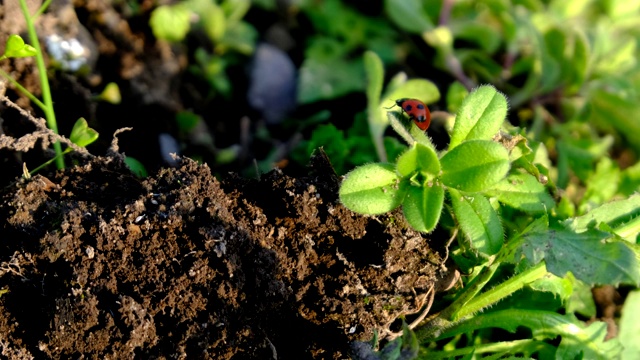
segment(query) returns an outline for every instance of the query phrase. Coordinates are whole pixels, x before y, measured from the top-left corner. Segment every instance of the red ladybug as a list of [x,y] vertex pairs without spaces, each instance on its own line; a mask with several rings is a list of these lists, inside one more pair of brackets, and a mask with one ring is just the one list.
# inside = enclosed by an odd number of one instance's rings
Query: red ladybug
[[396,100],[396,105],[400,107],[419,128],[424,131],[429,127],[431,119],[431,115],[429,109],[422,101],[415,99],[403,98]]

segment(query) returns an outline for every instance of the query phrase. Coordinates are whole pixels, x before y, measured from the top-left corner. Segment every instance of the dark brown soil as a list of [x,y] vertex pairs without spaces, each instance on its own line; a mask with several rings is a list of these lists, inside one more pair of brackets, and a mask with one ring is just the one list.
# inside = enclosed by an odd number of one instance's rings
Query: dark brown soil
[[183,159],[177,169],[163,169],[147,180],[138,180],[121,166],[120,158],[94,158],[90,162],[47,178],[39,175],[3,190],[0,207],[1,235],[0,248],[0,354],[10,358],[123,358],[302,359],[346,359],[350,340],[371,338],[374,329],[384,332],[398,316],[419,310],[427,293],[441,276],[439,254],[433,253],[423,235],[408,229],[400,212],[378,217],[361,217],[344,208],[336,199],[338,180],[322,152],[314,158],[307,177],[293,178],[275,170],[258,180],[246,180],[232,175],[220,182],[212,176],[208,167]]

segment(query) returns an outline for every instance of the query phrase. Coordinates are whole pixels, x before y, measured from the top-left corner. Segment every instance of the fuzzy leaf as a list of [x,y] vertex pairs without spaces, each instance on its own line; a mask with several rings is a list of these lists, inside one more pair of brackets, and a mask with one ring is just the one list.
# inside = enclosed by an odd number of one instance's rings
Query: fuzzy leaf
[[610,284],[616,286],[621,283],[640,285],[640,269],[636,252],[631,247],[637,245],[615,240],[604,241],[610,237],[609,233],[593,229],[578,233],[564,229],[526,234],[520,250],[533,265],[544,259],[546,263],[548,271],[562,278],[569,271],[578,279],[590,285],[599,284]]
[[548,193],[545,188],[534,176],[526,173],[508,175],[510,176],[493,186],[487,193],[487,195],[496,197],[502,203],[528,213],[537,214],[544,212],[553,207],[554,203],[553,199]]
[[471,196],[464,196],[459,192],[453,189],[449,189],[454,213],[463,232],[470,239],[472,246],[480,252],[488,255],[492,255],[498,252],[502,246],[503,242],[503,227],[497,214],[486,197],[479,194]]
[[422,232],[429,232],[433,230],[438,223],[442,210],[444,199],[444,188],[438,184],[433,184],[432,186],[426,185],[422,187],[413,186],[409,186],[407,195],[403,203],[403,210],[405,217],[410,225],[415,229]]
[[431,175],[434,177],[438,175],[440,171],[440,163],[434,150],[429,147],[419,143],[416,144],[403,153],[398,159],[397,164],[397,169],[399,174],[404,177],[408,176],[416,172],[420,172],[426,175]]
[[507,101],[504,95],[500,93],[492,86],[485,85],[477,88],[465,98],[457,114],[451,137],[449,149],[453,149],[465,141],[472,140],[491,140],[498,132],[505,119],[507,111]]
[[404,197],[406,184],[400,181],[400,177],[396,174],[394,166],[390,164],[375,163],[362,166],[355,169],[346,175],[346,177],[340,187],[339,194],[340,199],[345,206],[351,210],[363,214],[379,214],[387,212],[399,206]]
[[442,172],[443,172],[441,179],[444,185],[459,190],[469,192],[475,192],[484,190],[501,180],[505,177],[509,169],[508,152],[502,145],[491,141],[477,140],[473,140],[464,143],[445,154],[441,159]]

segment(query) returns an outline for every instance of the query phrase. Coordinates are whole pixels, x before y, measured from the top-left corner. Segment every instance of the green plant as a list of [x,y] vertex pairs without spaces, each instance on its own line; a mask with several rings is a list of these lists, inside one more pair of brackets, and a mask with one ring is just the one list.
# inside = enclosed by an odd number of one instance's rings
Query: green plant
[[[398,111],[387,111],[387,118],[392,127],[410,146],[394,163],[373,163],[358,167],[346,175],[339,192],[342,203],[353,211],[365,214],[380,214],[401,206],[408,224],[419,231],[430,232],[437,226],[444,210],[454,223],[445,225],[460,229],[460,247],[449,252],[461,271],[471,273],[465,287],[450,295],[450,301],[439,304],[441,310],[412,328],[421,344],[420,358],[444,358],[489,354],[493,357],[516,356],[547,358],[616,358],[623,350],[622,340],[604,341],[607,325],[602,321],[587,325],[574,315],[591,311],[583,305],[590,299],[589,288],[596,285],[639,285],[640,281],[640,216],[640,194],[595,207],[576,216],[567,216],[566,197],[557,204],[549,192],[557,195],[557,188],[551,177],[543,145],[527,139],[526,132],[504,123],[507,110],[507,99],[491,86],[479,86],[458,105],[448,150],[438,152],[426,135]],[[507,341],[491,338],[490,328],[501,328],[511,332],[527,327],[531,335],[522,339]],[[384,109],[384,102],[372,101],[370,115]],[[552,302],[534,302],[532,294],[538,297],[549,295]],[[375,101],[382,86],[377,86],[367,95]],[[630,171],[627,177],[637,179],[637,170]],[[421,98],[420,94],[410,93],[407,97]],[[371,53],[369,61],[375,65],[375,56]],[[373,73],[369,79],[382,79]],[[559,344],[552,342],[559,337]]]
[[152,12],[149,24],[156,38],[175,43],[183,41],[189,32],[195,29],[199,29],[205,33],[213,44],[215,48],[212,53],[202,48],[196,49],[194,53],[196,63],[189,68],[194,74],[207,80],[212,89],[226,96],[230,95],[232,85],[226,74],[227,67],[235,62],[234,54],[250,55],[254,52],[257,33],[253,27],[242,19],[252,5],[250,0],[227,0],[221,1],[199,0],[189,0],[170,5],[161,5]]
[[[388,212],[401,204],[408,222],[417,230],[429,232],[437,225],[444,204],[445,190],[449,193],[455,214],[464,214],[463,219],[470,219],[463,224],[471,234],[474,228],[485,223],[489,224],[485,237],[477,237],[475,245],[490,254],[496,253],[502,241],[502,230],[497,215],[486,197],[480,194],[505,178],[510,168],[509,154],[505,146],[491,140],[497,133],[504,120],[507,109],[506,99],[489,86],[483,86],[474,91],[465,101],[459,111],[448,151],[438,156],[432,143],[417,126],[411,125],[410,131],[406,129],[398,112],[389,112],[388,117],[392,126],[411,147],[398,158],[395,165],[386,163],[370,164],[357,168],[348,174],[340,189],[340,197],[343,204],[356,212],[374,214]],[[460,192],[473,194],[465,198]]]
[[[45,1],[34,15],[30,15],[25,0],[20,0],[21,9],[26,22],[30,40],[33,45],[25,44],[24,40],[18,35],[10,35],[7,41],[4,54],[0,56],[0,60],[35,56],[39,75],[43,101],[41,101],[8,74],[0,70],[0,74],[6,78],[22,93],[44,111],[48,127],[57,135],[58,131],[51,93],[42,51],[38,39],[35,28],[34,21],[37,17],[45,11],[51,0]],[[89,127],[85,119],[82,118],[77,120],[71,132],[70,139],[73,143],[81,147],[85,147],[96,140],[99,134]],[[54,142],[54,148],[56,155],[50,160],[30,172],[33,173],[54,161],[59,169],[63,169],[65,166],[63,156],[73,150],[69,147],[63,151],[60,141]]]
[[458,81],[449,88],[449,92],[456,92],[461,84],[469,90],[481,83],[491,83],[508,96],[514,115],[511,120],[529,129],[528,138],[541,142],[551,154],[549,158],[555,165],[549,168],[558,187],[567,191],[561,194],[567,215],[584,213],[615,198],[621,190],[618,185],[626,176],[622,161],[611,157],[611,153],[619,153],[626,145],[635,151],[635,162],[640,151],[640,123],[636,120],[640,112],[640,97],[638,91],[640,68],[636,29],[640,18],[640,7],[636,2],[612,1],[525,1],[478,2],[474,1],[436,2],[385,0],[385,10],[390,20],[406,33],[417,36],[436,53],[431,65],[452,75]]

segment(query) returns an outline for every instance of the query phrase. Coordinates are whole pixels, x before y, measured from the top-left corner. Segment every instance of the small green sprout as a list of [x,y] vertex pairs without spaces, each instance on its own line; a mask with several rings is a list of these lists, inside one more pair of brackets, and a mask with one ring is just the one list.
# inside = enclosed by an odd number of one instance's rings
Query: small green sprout
[[24,43],[24,40],[18,35],[12,34],[14,35],[10,35],[6,43],[5,50],[4,54],[0,56],[0,60],[3,60],[11,58],[19,58],[35,56],[36,54],[36,49],[32,46]]

